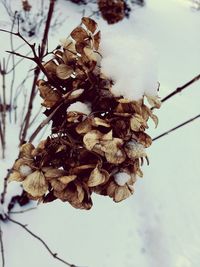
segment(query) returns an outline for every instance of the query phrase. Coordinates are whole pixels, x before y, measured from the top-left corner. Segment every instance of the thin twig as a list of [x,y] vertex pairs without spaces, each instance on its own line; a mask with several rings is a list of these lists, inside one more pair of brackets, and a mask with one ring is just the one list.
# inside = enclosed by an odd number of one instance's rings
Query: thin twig
[[37,235],[27,228],[27,225],[25,225],[21,223],[18,221],[12,219],[7,215],[5,215],[7,219],[13,223],[14,223],[20,226],[21,227],[36,239],[41,242],[46,249],[54,258],[68,266],[73,267],[77,267],[76,265],[72,264],[69,263],[57,256],[57,253],[53,252],[42,238]]
[[186,125],[191,122],[199,118],[200,116],[200,114],[188,120],[173,128],[154,138],[153,141],[155,141],[166,135],[167,135],[172,132],[184,126],[185,125]]
[[[35,93],[37,81],[39,77],[40,72],[40,68],[38,66],[35,71],[35,74],[31,92],[29,100],[28,108],[24,121],[22,133],[21,132],[20,144],[23,144],[26,138],[31,116],[32,111],[33,101],[35,97]],[[50,0],[49,8],[46,23],[43,37],[40,51],[39,56],[42,60],[43,54],[44,56],[45,49],[47,42],[48,35],[50,27],[51,21],[53,14],[55,2],[55,0]]]
[[9,214],[19,214],[28,212],[36,209],[38,207],[33,207],[31,208],[26,209],[19,211],[10,211]]
[[162,99],[161,102],[163,103],[170,98],[179,93],[185,89],[192,84],[200,79],[200,74],[196,76],[191,80],[185,84],[183,86],[179,87],[171,93]]
[[2,267],[6,266],[5,265],[5,257],[4,252],[3,237],[3,232],[1,228],[1,220],[0,223],[0,243],[1,249],[2,263]]
[[33,142],[33,141],[38,134],[43,128],[46,124],[47,125],[57,111],[61,106],[63,103],[59,103],[61,104],[59,105],[58,106],[45,120],[43,120],[33,133],[30,137],[29,140],[30,143]]

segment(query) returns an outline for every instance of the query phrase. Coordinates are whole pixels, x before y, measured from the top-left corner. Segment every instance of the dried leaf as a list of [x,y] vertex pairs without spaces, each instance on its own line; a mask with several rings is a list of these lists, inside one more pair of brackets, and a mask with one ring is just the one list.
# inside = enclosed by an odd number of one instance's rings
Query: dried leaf
[[36,197],[40,197],[44,195],[48,189],[48,185],[42,172],[38,171],[35,171],[26,177],[26,178],[22,183],[24,190],[30,194],[31,196]]

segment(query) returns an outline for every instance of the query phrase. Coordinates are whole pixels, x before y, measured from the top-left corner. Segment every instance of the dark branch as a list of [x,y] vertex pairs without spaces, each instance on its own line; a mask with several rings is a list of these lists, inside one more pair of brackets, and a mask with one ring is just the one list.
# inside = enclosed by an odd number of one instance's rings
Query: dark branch
[[43,244],[43,245],[46,249],[52,256],[53,257],[57,260],[63,263],[68,266],[73,267],[78,267],[78,266],[71,264],[67,262],[59,257],[58,257],[57,253],[54,253],[49,247],[43,239],[42,239],[37,235],[27,228],[27,226],[23,224],[18,221],[12,219],[7,215],[5,215],[7,219],[13,223],[18,225],[26,231],[41,243]]
[[179,87],[171,93],[162,99],[161,102],[163,103],[170,98],[179,93],[185,89],[192,84],[200,79],[200,74],[196,76],[191,80],[185,84],[183,86]]
[[200,114],[188,120],[173,128],[154,138],[153,141],[155,141],[166,135],[167,135],[172,132],[184,126],[197,119],[200,117]]
[[3,237],[3,233],[1,228],[1,224],[0,226],[0,243],[1,249],[2,263],[2,267],[5,267],[5,257],[4,252]]

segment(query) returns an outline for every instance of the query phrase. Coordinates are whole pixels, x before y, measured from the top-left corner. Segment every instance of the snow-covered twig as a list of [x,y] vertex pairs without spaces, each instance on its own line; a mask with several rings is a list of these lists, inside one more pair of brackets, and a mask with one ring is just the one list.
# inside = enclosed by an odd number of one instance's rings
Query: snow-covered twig
[[5,265],[5,257],[4,252],[3,237],[3,233],[1,228],[1,224],[0,227],[0,243],[1,249],[2,263],[2,267],[6,266]]
[[19,225],[21,227],[36,239],[42,243],[43,245],[50,254],[57,260],[61,262],[70,267],[79,267],[73,264],[71,264],[61,258],[57,256],[57,253],[53,252],[42,238],[37,235],[27,228],[27,225],[25,225],[21,223],[18,221],[11,219],[10,216],[6,215],[5,215],[8,220],[15,224]]
[[199,118],[200,118],[200,114],[186,121],[171,129],[158,136],[153,139],[153,141],[155,141],[166,135],[167,135],[172,132],[182,127],[195,120]]

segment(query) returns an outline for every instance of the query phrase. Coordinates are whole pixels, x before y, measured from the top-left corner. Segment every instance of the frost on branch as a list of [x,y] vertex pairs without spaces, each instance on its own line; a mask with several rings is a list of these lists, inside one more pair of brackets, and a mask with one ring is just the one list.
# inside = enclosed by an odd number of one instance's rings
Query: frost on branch
[[92,192],[111,197],[115,202],[119,202],[130,196],[133,192],[133,186],[136,180],[136,176],[142,176],[141,166],[144,158],[148,161],[145,149],[151,145],[152,141],[150,136],[145,133],[150,117],[157,126],[158,120],[151,110],[152,105],[159,109],[160,103],[156,94],[147,96],[150,106],[144,105],[144,91],[137,101],[113,94],[113,84],[111,80],[101,68],[102,55],[99,53],[100,37],[96,22],[89,18],[82,18],[82,25],[74,29],[68,39],[62,41],[62,46],[55,50],[53,59],[43,64],[47,74],[47,80],[38,80],[38,86],[46,116],[51,116],[52,126],[52,133],[47,139],[42,141],[35,147],[30,143],[23,144],[20,150],[19,157],[8,180],[21,182],[29,197],[46,203],[58,199],[68,202],[75,208],[88,209],[92,208]]

